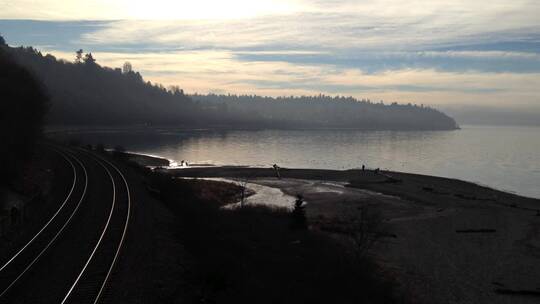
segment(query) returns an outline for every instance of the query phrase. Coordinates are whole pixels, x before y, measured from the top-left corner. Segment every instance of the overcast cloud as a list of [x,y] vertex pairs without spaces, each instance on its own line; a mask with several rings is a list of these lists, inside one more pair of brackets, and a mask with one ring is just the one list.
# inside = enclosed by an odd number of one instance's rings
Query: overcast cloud
[[74,50],[82,48],[95,54],[99,64],[116,67],[128,60],[149,80],[166,84],[178,84],[190,92],[220,92],[280,95],[325,93],[356,96],[362,98],[433,105],[464,104],[540,108],[540,5],[538,1],[419,1],[374,0],[366,1],[335,0],[331,1],[220,1],[208,0],[196,2],[163,0],[149,1],[93,1],[84,3],[52,0],[46,1],[0,1],[0,31],[10,45],[32,45],[63,58],[72,59]]

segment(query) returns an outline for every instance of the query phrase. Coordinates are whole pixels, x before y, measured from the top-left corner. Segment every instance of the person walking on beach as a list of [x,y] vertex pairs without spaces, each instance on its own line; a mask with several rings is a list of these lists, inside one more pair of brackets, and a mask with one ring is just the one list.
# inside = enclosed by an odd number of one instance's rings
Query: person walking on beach
[[282,179],[281,178],[279,170],[280,168],[276,163],[275,165],[274,163],[273,168],[275,171],[276,175],[278,179]]

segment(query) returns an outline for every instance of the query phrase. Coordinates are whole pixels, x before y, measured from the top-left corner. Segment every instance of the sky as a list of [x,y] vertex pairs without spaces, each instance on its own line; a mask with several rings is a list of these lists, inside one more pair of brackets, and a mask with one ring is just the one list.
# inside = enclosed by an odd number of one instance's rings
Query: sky
[[148,80],[166,85],[178,85],[189,93],[227,93],[268,95],[272,96],[324,94],[353,96],[377,101],[424,104],[439,107],[479,106],[540,111],[540,1],[514,0],[471,1],[467,0],[290,0],[199,0],[195,1],[173,0],[133,1],[121,0],[76,1],[56,0],[0,0],[0,33],[11,46],[30,45],[61,58],[73,60],[75,50],[80,48],[93,53],[99,64],[118,68],[127,60]]

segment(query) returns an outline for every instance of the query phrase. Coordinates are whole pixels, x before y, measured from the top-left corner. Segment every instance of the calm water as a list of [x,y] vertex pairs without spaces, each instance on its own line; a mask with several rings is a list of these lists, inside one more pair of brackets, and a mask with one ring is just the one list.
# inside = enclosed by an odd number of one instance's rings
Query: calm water
[[471,181],[527,196],[540,198],[540,127],[508,127],[464,126],[462,130],[454,131],[353,131],[349,130],[249,131],[183,131],[167,129],[147,131],[116,131],[84,132],[77,135],[86,143],[102,143],[108,146],[121,145],[130,151],[162,156],[176,161],[187,160],[191,163],[205,163],[223,165],[269,166],[274,163],[284,167],[340,169],[358,168],[363,164],[369,167],[449,177]]

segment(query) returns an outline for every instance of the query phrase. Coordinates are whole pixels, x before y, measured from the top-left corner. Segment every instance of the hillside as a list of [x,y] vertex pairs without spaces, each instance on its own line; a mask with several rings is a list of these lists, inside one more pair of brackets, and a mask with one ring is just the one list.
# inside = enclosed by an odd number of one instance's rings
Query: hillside
[[36,142],[41,138],[43,119],[48,107],[49,99],[39,82],[25,68],[15,63],[0,47],[0,85],[1,99],[0,106],[0,136],[1,140],[0,149],[0,202],[4,197],[2,192],[4,184],[31,184],[27,181],[22,182],[17,179],[24,175],[24,167],[27,166],[34,153]]
[[129,69],[115,69],[100,66],[91,54],[81,55],[72,62],[60,60],[49,54],[44,55],[39,51],[31,47],[10,47],[4,44],[0,46],[19,63],[32,71],[39,80],[43,82],[51,98],[51,106],[47,119],[48,125],[133,125],[137,124],[158,125],[170,125],[190,127],[248,128],[345,128],[368,129],[437,130],[457,129],[457,125],[454,120],[443,113],[431,108],[409,104],[407,105],[375,103],[365,100],[360,101],[351,97],[332,97],[323,95],[311,97],[286,97],[276,98],[255,96],[217,95],[196,95],[188,96],[178,87],[168,89],[159,84],[153,84],[144,80],[140,74]]
[[190,95],[193,100],[206,105],[212,104],[228,116],[233,121],[245,121],[249,123],[265,122],[277,128],[347,128],[380,130],[384,129],[401,130],[437,130],[456,129],[458,126],[452,118],[432,108],[410,104],[404,105],[393,103],[389,105],[382,103],[373,103],[368,100],[359,100],[349,97],[318,95],[320,96],[282,97],[265,97],[253,95],[210,95]]
[[167,90],[161,86],[144,82],[139,73],[133,72],[123,73],[118,70],[100,66],[92,61],[82,61],[78,63],[74,63],[58,60],[52,55],[43,55],[38,51],[30,47],[24,48],[8,48],[8,52],[14,59],[34,73],[42,82],[47,89],[51,99],[51,106],[47,120],[47,124],[62,125],[109,125],[155,123],[172,124],[179,121],[190,122],[190,117],[186,112],[192,112],[195,107],[191,99],[183,94],[180,90],[172,92]]

